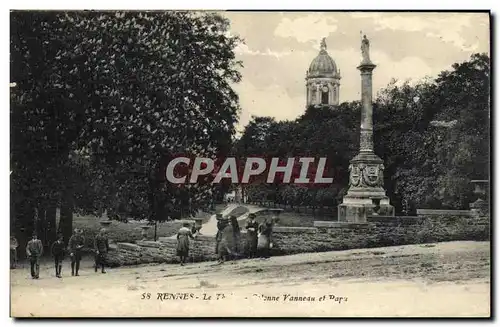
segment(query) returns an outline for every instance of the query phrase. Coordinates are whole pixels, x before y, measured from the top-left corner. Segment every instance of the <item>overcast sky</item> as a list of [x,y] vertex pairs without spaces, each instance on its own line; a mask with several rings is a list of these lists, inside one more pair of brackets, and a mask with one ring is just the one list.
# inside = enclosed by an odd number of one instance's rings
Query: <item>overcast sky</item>
[[440,71],[451,68],[451,64],[466,60],[475,52],[489,52],[489,19],[487,14],[479,13],[397,13],[329,12],[323,13],[303,12],[228,12],[224,14],[231,20],[231,32],[243,38],[245,43],[237,48],[237,58],[243,61],[242,80],[235,88],[239,94],[242,111],[238,129],[247,124],[252,115],[272,116],[279,120],[296,118],[305,111],[305,72],[319,51],[321,37],[326,37],[327,50],[341,71],[340,102],[360,100],[360,75],[356,68],[360,62],[360,30],[370,39],[370,57],[377,66],[373,76],[373,96],[394,78],[401,81],[409,79],[417,81],[428,76],[435,77]]

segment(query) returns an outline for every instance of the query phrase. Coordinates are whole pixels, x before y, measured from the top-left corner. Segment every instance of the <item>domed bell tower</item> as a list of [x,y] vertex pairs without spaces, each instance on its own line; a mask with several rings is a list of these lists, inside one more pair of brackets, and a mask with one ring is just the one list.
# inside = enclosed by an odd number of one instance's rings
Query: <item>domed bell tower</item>
[[321,42],[321,49],[317,57],[312,62],[306,74],[307,102],[306,100],[307,106],[314,105],[335,106],[339,105],[340,72],[337,68],[335,61],[330,57],[327,51],[326,39],[324,37]]

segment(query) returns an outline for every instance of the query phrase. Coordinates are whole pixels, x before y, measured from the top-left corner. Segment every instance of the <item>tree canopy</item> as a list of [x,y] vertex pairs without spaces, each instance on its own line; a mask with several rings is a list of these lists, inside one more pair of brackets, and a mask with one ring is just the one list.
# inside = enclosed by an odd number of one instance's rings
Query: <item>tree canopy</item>
[[[450,71],[444,71],[434,80],[428,79],[414,83],[394,81],[379,93],[374,101],[374,127],[375,151],[385,162],[385,187],[398,212],[410,212],[417,208],[465,208],[474,200],[470,183],[471,179],[489,179],[490,105],[490,70],[489,57],[484,54],[474,54],[467,62],[453,64]],[[259,152],[284,157],[299,155],[327,156],[335,175],[334,183],[326,188],[317,189],[291,185],[279,187],[266,185],[250,187],[253,199],[315,206],[319,203],[328,203],[334,207],[342,197],[347,189],[349,160],[359,151],[359,136],[360,102],[343,103],[336,107],[320,106],[310,106],[303,115],[294,121],[277,122],[268,117],[256,117],[250,122],[236,146],[243,156]]]
[[[13,228],[17,235],[28,235],[36,229],[46,234],[47,242],[55,238],[55,208],[61,208],[60,229],[67,239],[71,233],[73,212],[82,212],[100,215],[106,210],[113,217],[124,216],[158,221],[185,216],[210,205],[215,195],[227,191],[230,185],[205,183],[174,185],[165,182],[165,168],[170,159],[178,155],[223,158],[230,154],[242,159],[253,156],[289,158],[306,156],[328,158],[327,177],[334,177],[331,185],[293,185],[258,183],[245,187],[251,199],[292,205],[337,206],[347,190],[349,162],[359,150],[360,102],[343,103],[336,107],[312,106],[294,121],[277,121],[271,117],[254,117],[238,140],[233,140],[240,107],[233,85],[242,79],[238,69],[243,65],[235,57],[234,50],[241,40],[229,33],[229,22],[216,13],[172,12],[15,12],[11,12],[10,66],[11,70],[11,200]],[[474,200],[471,192],[470,179],[489,179],[490,145],[490,58],[485,54],[475,54],[467,61],[455,64],[435,78],[414,83],[391,83],[374,99],[375,151],[385,162],[385,187],[398,212],[410,212],[417,207],[464,208]]]
[[[122,210],[128,214],[158,220],[179,216],[180,212],[195,211],[208,201],[211,189],[206,185],[189,185],[179,188],[169,187],[165,182],[165,162],[170,156],[181,153],[210,157],[229,153],[239,111],[238,97],[231,87],[242,78],[238,70],[241,65],[236,59],[233,51],[240,40],[228,34],[229,21],[214,13],[174,12],[11,12],[11,81],[17,85],[12,89],[11,114],[11,144],[13,203],[31,210],[41,206],[49,199],[61,204],[61,215],[72,215],[73,210],[92,212],[107,210],[115,212]],[[65,234],[71,233],[71,222],[65,228]]]

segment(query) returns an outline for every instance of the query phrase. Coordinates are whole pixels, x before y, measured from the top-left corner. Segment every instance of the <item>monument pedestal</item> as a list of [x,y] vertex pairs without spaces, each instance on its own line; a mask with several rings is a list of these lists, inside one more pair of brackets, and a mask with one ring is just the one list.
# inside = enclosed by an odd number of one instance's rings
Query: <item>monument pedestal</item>
[[350,169],[349,189],[347,194],[344,198],[342,204],[338,206],[338,220],[344,222],[352,222],[359,223],[366,222],[366,217],[371,215],[394,216],[394,208],[391,204],[383,188],[383,172],[384,168],[382,160],[372,152],[368,151],[364,152],[363,151],[350,161],[349,171]]

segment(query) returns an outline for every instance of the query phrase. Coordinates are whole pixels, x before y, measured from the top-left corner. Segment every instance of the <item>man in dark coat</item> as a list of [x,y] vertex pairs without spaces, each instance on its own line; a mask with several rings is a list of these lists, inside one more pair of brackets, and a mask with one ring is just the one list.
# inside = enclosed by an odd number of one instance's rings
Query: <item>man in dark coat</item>
[[85,240],[80,229],[75,229],[74,231],[75,233],[71,237],[69,241],[69,251],[71,259],[71,264],[72,276],[79,276],[80,261],[82,257],[82,250],[84,246]]
[[65,248],[62,234],[59,234],[57,240],[52,244],[51,249],[51,254],[53,255],[54,259],[55,269],[56,273],[56,277],[61,278],[62,262],[64,258],[65,250]]
[[98,266],[101,266],[101,273],[106,273],[105,268],[105,261],[104,263],[105,255],[108,253],[109,249],[109,241],[106,234],[106,230],[105,229],[101,229],[99,234],[96,237],[94,242],[95,256],[95,272],[99,271],[98,270]]
[[245,228],[247,232],[246,241],[246,252],[248,256],[248,258],[253,258],[256,256],[257,250],[257,242],[258,238],[257,234],[259,226],[259,225],[255,219],[255,213],[254,215],[253,213],[249,215]]
[[10,265],[11,269],[15,269],[17,265],[17,249],[19,245],[17,239],[13,236],[11,236],[10,239]]
[[39,258],[42,256],[43,252],[43,246],[42,241],[38,239],[36,234],[33,234],[32,239],[28,243],[26,247],[26,254],[30,261],[31,271],[31,275],[33,279],[38,279],[39,277]]

